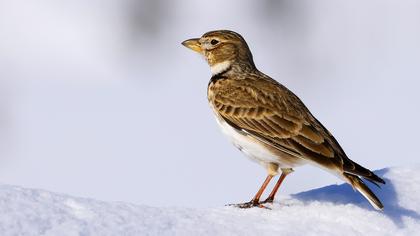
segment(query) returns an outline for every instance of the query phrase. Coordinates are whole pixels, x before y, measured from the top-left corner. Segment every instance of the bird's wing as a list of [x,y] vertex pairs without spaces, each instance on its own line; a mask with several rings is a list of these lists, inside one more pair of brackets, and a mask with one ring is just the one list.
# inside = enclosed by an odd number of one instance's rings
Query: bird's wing
[[221,80],[209,87],[210,93],[213,95],[211,99],[216,110],[229,124],[250,134],[262,141],[281,151],[286,152],[300,158],[309,160],[326,167],[342,168],[344,159],[340,158],[345,155],[341,148],[331,135],[311,114],[298,97],[286,88],[273,80],[269,79],[242,79],[240,80]]

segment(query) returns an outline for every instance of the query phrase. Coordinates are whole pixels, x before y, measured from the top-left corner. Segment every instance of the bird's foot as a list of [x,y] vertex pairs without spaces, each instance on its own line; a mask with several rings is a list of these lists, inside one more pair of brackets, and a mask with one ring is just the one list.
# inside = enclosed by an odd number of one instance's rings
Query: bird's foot
[[229,204],[226,206],[232,206],[244,209],[249,208],[256,207],[270,210],[272,209],[263,205],[258,201],[251,200],[250,202],[235,204]]
[[259,203],[264,204],[268,204],[266,203],[271,204],[272,204],[274,199],[269,197],[270,198],[268,198],[265,200]]

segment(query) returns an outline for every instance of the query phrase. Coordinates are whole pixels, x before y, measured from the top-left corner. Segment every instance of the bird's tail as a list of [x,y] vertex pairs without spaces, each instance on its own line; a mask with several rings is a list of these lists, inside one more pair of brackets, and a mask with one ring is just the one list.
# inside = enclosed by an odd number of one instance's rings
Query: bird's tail
[[347,173],[343,173],[346,179],[352,186],[352,187],[363,195],[376,210],[381,210],[383,209],[383,205],[381,202],[374,193],[370,190],[359,176]]

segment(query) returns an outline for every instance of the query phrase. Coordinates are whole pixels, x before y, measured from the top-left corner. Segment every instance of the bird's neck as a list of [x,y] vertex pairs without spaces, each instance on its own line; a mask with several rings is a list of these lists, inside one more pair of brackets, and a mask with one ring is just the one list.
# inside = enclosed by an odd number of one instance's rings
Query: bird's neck
[[223,62],[217,63],[215,64],[210,66],[211,71],[212,75],[216,75],[224,73],[231,69],[231,65],[232,65],[231,61],[227,61],[229,60]]
[[211,71],[213,76],[216,75],[232,73],[237,72],[252,72],[257,70],[254,64],[253,63],[249,63],[238,61],[231,61],[227,60],[227,61],[216,63],[210,66]]

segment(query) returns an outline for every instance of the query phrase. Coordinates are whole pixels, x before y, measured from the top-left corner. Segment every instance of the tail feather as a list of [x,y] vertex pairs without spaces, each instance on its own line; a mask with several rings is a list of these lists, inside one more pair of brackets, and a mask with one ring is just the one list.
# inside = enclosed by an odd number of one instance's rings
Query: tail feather
[[348,162],[345,162],[343,168],[345,173],[350,173],[348,174],[360,176],[369,181],[373,183],[379,187],[378,183],[385,184],[385,181],[369,170],[363,167],[355,162],[348,160]]
[[[349,184],[366,198],[373,207],[377,210],[381,210],[383,209],[383,205],[379,199],[377,197],[366,185],[361,178],[355,175],[344,173],[345,178],[348,180]],[[367,180],[371,181],[370,179],[366,178]]]

